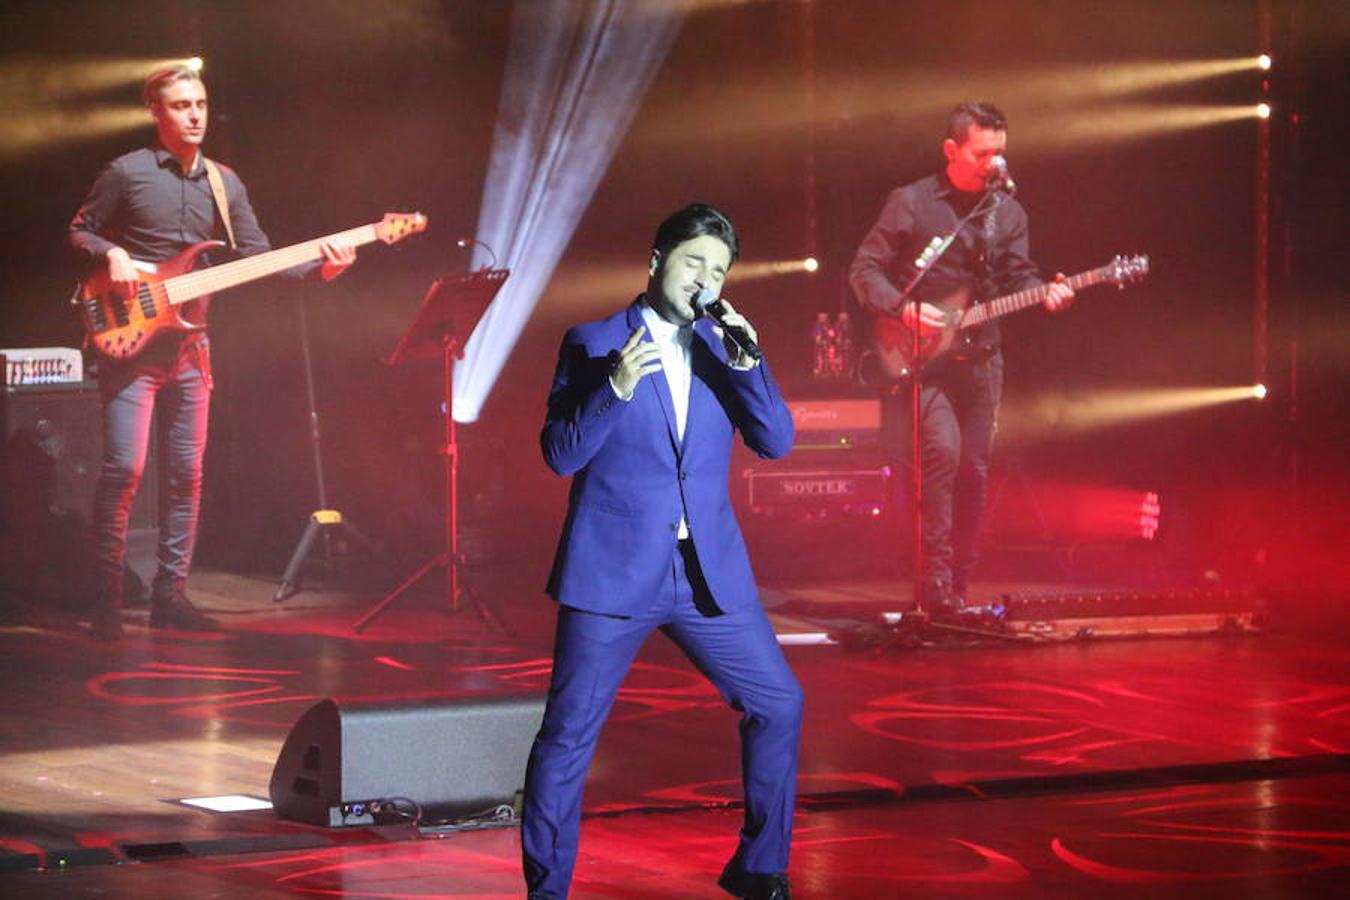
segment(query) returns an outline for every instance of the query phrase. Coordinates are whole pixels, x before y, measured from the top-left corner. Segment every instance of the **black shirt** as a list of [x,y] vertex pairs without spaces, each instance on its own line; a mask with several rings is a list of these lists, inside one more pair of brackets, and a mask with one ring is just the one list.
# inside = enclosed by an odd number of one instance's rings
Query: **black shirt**
[[[119,245],[134,259],[146,262],[161,262],[204,240],[229,240],[216,206],[201,154],[191,172],[184,173],[177,158],[159,146],[137,149],[113,160],[100,174],[68,227],[67,244],[81,256],[85,269],[106,264],[106,252]],[[268,238],[258,224],[244,184],[232,169],[217,162],[229,207],[236,248],[207,252],[198,258],[195,269],[238,256],[254,256],[272,249]],[[203,322],[210,297],[203,297],[186,307],[186,319]],[[319,261],[298,265],[279,273],[285,278],[300,278],[320,268]],[[173,343],[165,338],[174,332],[166,332],[154,342],[162,348]]]
[[[900,312],[900,288],[909,283],[915,271],[915,262],[934,237],[949,235],[960,220],[978,204],[985,192],[963,192],[954,187],[943,171],[892,191],[879,217],[861,245],[850,268],[850,283],[863,306],[891,314]],[[992,236],[987,255],[987,272],[978,262],[983,238],[984,214],[978,215],[964,227],[945,254],[935,262],[916,290],[921,301],[935,303],[961,290],[972,290],[972,300],[986,300],[1043,283],[1028,255],[1028,234],[1026,210],[1012,197],[1003,197],[994,215]],[[998,346],[999,338],[996,319],[974,329],[973,342],[990,348]]]
[[[121,245],[133,258],[151,263],[169,259],[193,244],[208,240],[228,240],[214,201],[201,155],[192,171],[184,174],[176,157],[159,147],[138,149],[113,160],[99,176],[68,228],[67,244],[85,257],[86,265],[102,264],[108,250]],[[217,164],[222,176],[239,254],[249,256],[270,250],[270,242],[258,224],[244,185],[231,168]]]

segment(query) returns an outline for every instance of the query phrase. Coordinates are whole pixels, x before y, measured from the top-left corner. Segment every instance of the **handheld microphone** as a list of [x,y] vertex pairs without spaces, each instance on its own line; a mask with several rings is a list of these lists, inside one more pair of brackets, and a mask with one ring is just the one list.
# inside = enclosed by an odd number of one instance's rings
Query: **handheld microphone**
[[993,157],[991,161],[991,170],[988,177],[988,188],[1002,190],[1011,196],[1016,190],[1016,183],[1009,173],[1007,161],[1003,156],[999,155]]
[[693,297],[693,306],[696,311],[718,323],[723,328],[724,332],[745,354],[757,361],[763,359],[763,354],[757,344],[741,326],[727,324],[724,319],[728,310],[721,300],[713,297],[712,291],[705,288],[699,290]]

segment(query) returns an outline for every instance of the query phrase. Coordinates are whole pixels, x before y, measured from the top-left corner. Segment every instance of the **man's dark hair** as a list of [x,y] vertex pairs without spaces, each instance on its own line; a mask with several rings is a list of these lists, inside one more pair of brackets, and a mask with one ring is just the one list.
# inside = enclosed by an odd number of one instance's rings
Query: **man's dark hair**
[[146,107],[153,107],[160,103],[162,92],[172,84],[182,81],[202,81],[201,77],[198,71],[184,64],[176,64],[155,71],[143,82],[141,98]]
[[671,215],[659,225],[653,243],[653,248],[660,253],[663,262],[673,248],[686,241],[699,236],[710,235],[719,239],[729,248],[731,261],[735,262],[739,254],[739,244],[732,223],[723,212],[707,204],[693,203]]
[[969,137],[969,130],[972,125],[977,125],[982,128],[1000,131],[1007,131],[1007,119],[1003,112],[992,104],[978,101],[970,101],[961,104],[954,109],[949,117],[946,136],[960,145]]

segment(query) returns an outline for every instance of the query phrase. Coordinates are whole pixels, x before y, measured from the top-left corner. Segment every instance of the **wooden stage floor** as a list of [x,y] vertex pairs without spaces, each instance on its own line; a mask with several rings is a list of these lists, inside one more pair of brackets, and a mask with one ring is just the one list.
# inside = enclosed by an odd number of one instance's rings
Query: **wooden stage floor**
[[[983,643],[849,653],[837,646],[789,646],[786,651],[808,695],[792,873],[797,898],[982,897],[1343,897],[1350,875],[1350,668],[1344,617],[1317,614],[1261,635],[1074,642],[1029,646]],[[549,666],[552,605],[529,586],[502,575],[480,592],[516,633],[508,639],[470,613],[444,614],[430,593],[406,598],[359,636],[349,629],[371,598],[307,589],[278,607],[270,581],[206,572],[193,576],[192,596],[228,625],[222,634],[150,633],[139,612],[120,643],[97,644],[63,615],[10,615],[0,633],[5,688],[0,697],[0,896],[32,898],[521,897],[518,830],[512,826],[428,837],[405,825],[329,830],[279,820],[269,812],[210,814],[176,804],[183,797],[236,793],[265,797],[276,753],[297,716],[319,699],[398,703],[544,690]],[[649,641],[622,692],[591,772],[574,898],[690,898],[722,896],[713,883],[735,840],[738,763],[735,716],[663,638]],[[889,606],[898,586],[870,584],[768,592],[780,633],[818,630],[795,600]]]

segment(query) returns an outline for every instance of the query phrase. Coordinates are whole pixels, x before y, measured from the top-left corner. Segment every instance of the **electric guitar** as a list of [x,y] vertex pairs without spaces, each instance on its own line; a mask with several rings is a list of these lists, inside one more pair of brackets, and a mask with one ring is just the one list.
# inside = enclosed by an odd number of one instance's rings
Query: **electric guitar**
[[226,246],[222,241],[210,240],[195,244],[170,259],[156,264],[133,260],[139,279],[136,292],[130,299],[112,284],[105,266],[80,283],[71,301],[79,310],[89,343],[107,357],[123,360],[136,356],[160,331],[201,331],[206,325],[187,321],[178,309],[184,303],[322,258],[321,244],[336,239],[357,247],[380,240],[388,245],[427,228],[427,218],[420,213],[387,213],[381,221],[192,272],[197,256],[212,248]]
[[[904,323],[900,313],[875,315],[872,322],[873,330],[870,360],[865,363],[865,380],[894,383],[906,379],[948,354],[958,357],[969,336],[964,331],[1007,314],[1041,304],[1048,295],[1051,285],[1046,284],[1013,293],[974,305],[968,305],[969,291],[962,290],[936,303],[944,311],[945,321],[941,328],[921,329],[916,357],[914,332]],[[1149,262],[1145,254],[1126,258],[1118,255],[1106,266],[1076,274],[1065,280],[1076,291],[1099,284],[1114,284],[1122,288],[1148,274]]]

